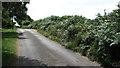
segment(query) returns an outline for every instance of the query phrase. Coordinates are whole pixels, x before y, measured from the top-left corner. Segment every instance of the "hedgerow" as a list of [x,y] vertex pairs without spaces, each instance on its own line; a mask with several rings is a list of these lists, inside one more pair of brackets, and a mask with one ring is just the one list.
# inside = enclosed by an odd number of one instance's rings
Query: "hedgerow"
[[[120,49],[120,28],[119,30],[120,22],[120,12],[119,14],[120,9],[117,9],[107,15],[101,16],[100,14],[94,19],[93,20],[85,18],[85,17],[74,15],[76,16],[63,16],[61,17],[57,16],[53,16],[42,19],[35,21],[31,24],[30,23],[29,28],[33,28],[39,30],[37,31],[44,35],[60,43],[67,48],[68,48],[81,53],[82,55],[87,56],[91,59],[91,60],[96,61],[102,64],[103,66],[108,67],[120,67],[120,53],[119,55]],[[114,13],[114,17],[113,15]],[[119,5],[118,6],[119,8]]]

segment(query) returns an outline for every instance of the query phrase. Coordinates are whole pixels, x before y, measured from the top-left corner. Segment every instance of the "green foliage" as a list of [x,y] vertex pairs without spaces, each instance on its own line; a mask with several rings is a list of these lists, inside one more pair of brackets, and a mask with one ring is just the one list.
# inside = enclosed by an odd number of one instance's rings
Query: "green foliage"
[[120,18],[120,14],[118,13],[119,9],[117,9],[112,12],[106,15],[102,16],[102,15],[98,13],[97,17],[95,19],[91,20],[84,17],[75,15],[76,16],[61,16],[63,17],[53,16],[49,17],[35,21],[29,25],[31,27],[29,28],[34,28],[40,30],[37,32],[39,32],[53,40],[55,40],[65,46],[65,47],[81,53],[82,55],[87,56],[93,60],[93,61],[97,61],[103,65],[103,66],[108,67],[115,67],[120,65],[117,65],[120,60],[120,53],[119,55],[120,49],[120,30],[119,28],[120,24],[119,20]]
[[4,8],[2,8],[2,12],[5,12],[3,13],[2,14],[2,22],[3,28],[7,28],[5,27],[9,28],[12,27],[11,21],[9,16],[9,12],[4,10],[6,9]]
[[[3,28],[13,28],[15,23],[13,23],[13,19],[14,17],[15,21],[19,22],[17,23],[21,25],[22,20],[29,20],[30,22],[34,21],[29,17],[31,16],[28,16],[26,10],[27,12],[27,10],[26,6],[27,2],[21,3],[23,2],[2,2],[2,18],[3,16],[2,20],[2,24]],[[27,23],[28,23],[28,22],[27,21]]]
[[30,21],[28,20],[24,20],[23,22],[22,20],[22,25],[29,25],[30,23]]

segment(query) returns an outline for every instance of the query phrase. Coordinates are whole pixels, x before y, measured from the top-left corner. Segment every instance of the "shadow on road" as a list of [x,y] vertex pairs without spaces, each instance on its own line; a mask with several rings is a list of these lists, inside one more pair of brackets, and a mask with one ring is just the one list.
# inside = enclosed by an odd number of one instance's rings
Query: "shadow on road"
[[22,35],[23,35],[23,32],[17,34]]
[[47,66],[47,64],[45,64],[41,61],[34,59],[27,58],[24,56],[19,56],[18,62],[18,66]]
[[21,32],[17,34],[19,35],[18,39],[29,39],[27,38],[26,38],[22,35],[26,32]]
[[22,37],[18,37],[18,39],[27,39],[29,38]]

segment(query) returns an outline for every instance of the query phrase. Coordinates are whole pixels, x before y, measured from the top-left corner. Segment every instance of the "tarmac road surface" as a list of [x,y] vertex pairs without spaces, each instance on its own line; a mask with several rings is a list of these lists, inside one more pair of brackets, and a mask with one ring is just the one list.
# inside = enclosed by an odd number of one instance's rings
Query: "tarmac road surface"
[[19,35],[19,45],[18,49],[19,63],[18,65],[21,66],[100,66],[100,65],[96,63],[91,61],[85,57],[82,56],[76,53],[71,50],[65,48],[58,43],[51,40],[36,32],[30,29],[18,29]]

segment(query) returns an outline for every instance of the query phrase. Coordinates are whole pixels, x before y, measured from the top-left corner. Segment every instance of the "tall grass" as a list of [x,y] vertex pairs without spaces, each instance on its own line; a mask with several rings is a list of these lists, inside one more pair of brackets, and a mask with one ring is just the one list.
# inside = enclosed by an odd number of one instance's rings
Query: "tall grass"
[[17,34],[16,29],[3,29],[2,32],[2,65],[5,66],[14,66],[16,62],[17,58],[16,53],[16,43],[18,35],[18,32]]

